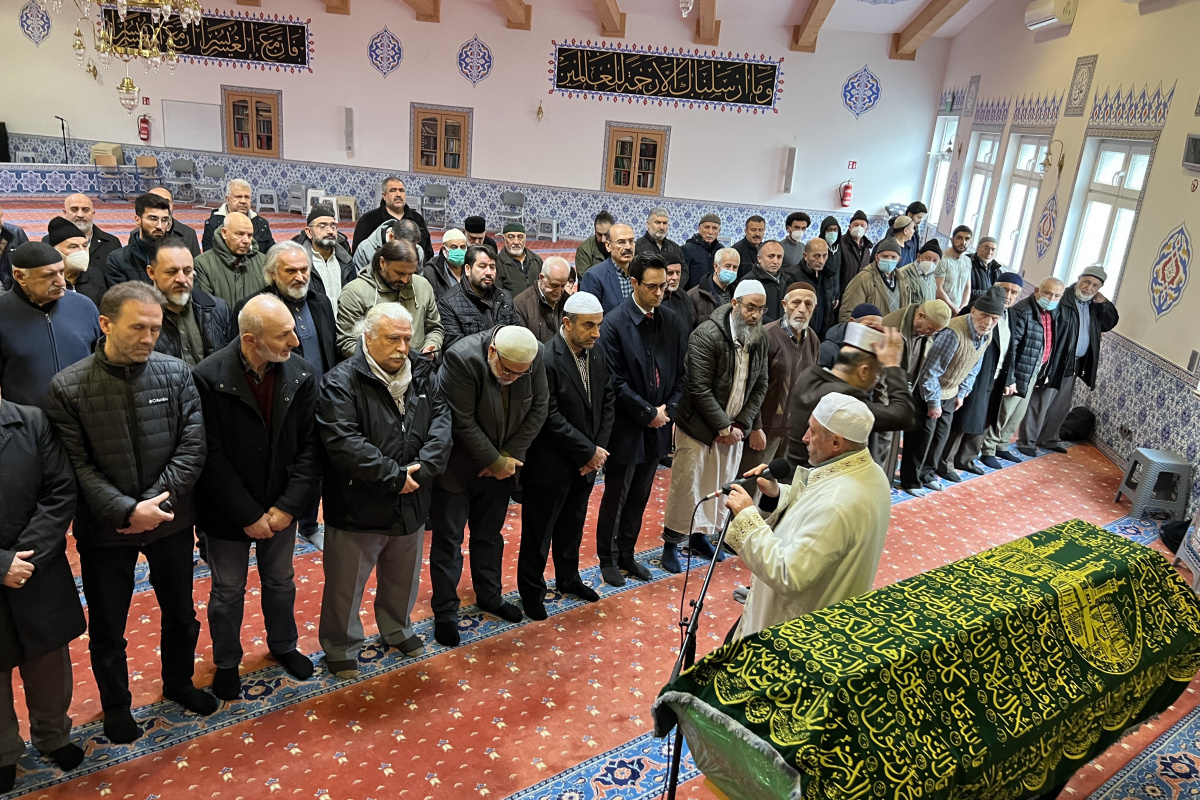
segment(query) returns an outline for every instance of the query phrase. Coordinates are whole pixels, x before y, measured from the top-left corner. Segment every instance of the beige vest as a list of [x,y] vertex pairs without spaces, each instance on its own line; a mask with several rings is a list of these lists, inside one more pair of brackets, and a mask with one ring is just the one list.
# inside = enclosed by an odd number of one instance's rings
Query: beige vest
[[970,314],[953,317],[947,327],[958,339],[958,348],[940,378],[941,392],[941,399],[945,401],[955,397],[961,385],[982,357],[990,343],[992,334],[990,331],[984,338],[978,349],[974,346],[968,324]]

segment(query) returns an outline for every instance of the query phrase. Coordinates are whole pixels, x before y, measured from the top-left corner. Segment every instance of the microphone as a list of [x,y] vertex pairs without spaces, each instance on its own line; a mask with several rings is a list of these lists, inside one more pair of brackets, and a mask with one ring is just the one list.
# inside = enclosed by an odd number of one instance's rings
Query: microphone
[[728,495],[736,485],[748,492],[753,491],[759,477],[769,480],[789,479],[794,473],[794,467],[787,458],[781,457],[773,460],[765,471],[759,475],[739,479],[726,484],[718,491],[711,493],[703,498],[701,502],[716,498],[722,495]]
[[66,121],[63,117],[56,115],[55,114],[55,118],[65,123]]

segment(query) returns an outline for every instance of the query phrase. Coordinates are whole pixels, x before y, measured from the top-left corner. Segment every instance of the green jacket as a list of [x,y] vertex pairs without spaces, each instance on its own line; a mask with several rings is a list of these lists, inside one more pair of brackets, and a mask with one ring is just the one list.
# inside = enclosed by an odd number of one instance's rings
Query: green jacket
[[580,277],[590,268],[608,259],[609,255],[597,242],[594,235],[582,241],[578,247],[575,256],[574,265],[577,273]]
[[212,247],[194,259],[194,268],[197,280],[202,288],[210,294],[223,300],[234,310],[242,301],[260,292],[267,284],[262,271],[267,258],[258,251],[257,242],[253,240],[249,251],[243,256],[234,255],[225,243],[222,226],[217,228],[212,239]]
[[736,365],[735,349],[729,319],[733,305],[726,304],[719,307],[693,331],[688,343],[685,364],[685,387],[675,415],[675,426],[703,444],[711,444],[721,430],[735,424],[747,432],[751,431],[768,390],[768,340],[765,335],[750,347],[744,403],[732,421],[725,412],[733,387]]
[[361,335],[354,332],[354,328],[374,305],[385,302],[399,302],[413,315],[413,335],[410,345],[411,352],[418,353],[427,345],[434,344],[438,350],[442,349],[444,331],[433,287],[422,275],[412,275],[410,284],[403,290],[395,290],[387,285],[377,271],[368,266],[352,281],[343,287],[337,306],[337,344],[342,357],[349,358],[357,351]]

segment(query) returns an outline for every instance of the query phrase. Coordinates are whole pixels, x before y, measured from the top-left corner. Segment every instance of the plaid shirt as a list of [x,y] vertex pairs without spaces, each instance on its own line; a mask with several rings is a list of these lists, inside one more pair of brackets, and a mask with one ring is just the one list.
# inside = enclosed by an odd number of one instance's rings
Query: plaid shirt
[[[940,379],[958,349],[957,335],[950,328],[945,328],[932,336],[918,382],[921,394],[930,409],[940,408],[942,404]],[[971,392],[982,362],[981,358],[974,366],[959,388],[956,398],[963,399]],[[976,333],[973,323],[968,318],[968,326],[975,348],[979,349],[985,337]]]

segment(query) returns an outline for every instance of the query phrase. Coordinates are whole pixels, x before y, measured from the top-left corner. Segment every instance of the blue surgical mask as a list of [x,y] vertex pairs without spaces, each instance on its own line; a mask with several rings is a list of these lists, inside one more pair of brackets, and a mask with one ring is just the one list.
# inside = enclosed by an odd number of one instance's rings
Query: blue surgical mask
[[1037,300],[1038,305],[1047,311],[1053,311],[1058,307],[1059,303],[1058,301],[1051,301],[1040,296]]
[[838,232],[835,230],[830,230],[825,233],[824,237],[828,244],[832,245],[837,243],[838,237]]
[[718,276],[722,285],[728,286],[734,282],[737,278],[737,270],[721,269]]
[[891,274],[896,268],[898,264],[898,259],[878,259],[878,266],[881,272],[885,274]]

